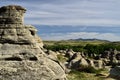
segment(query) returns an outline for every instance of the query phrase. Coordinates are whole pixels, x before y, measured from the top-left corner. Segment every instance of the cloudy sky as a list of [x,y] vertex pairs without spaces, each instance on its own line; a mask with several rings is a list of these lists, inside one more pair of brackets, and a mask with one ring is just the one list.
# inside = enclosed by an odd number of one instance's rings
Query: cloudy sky
[[[47,40],[54,40],[69,39],[74,38],[72,39],[79,38],[95,38],[108,40],[115,41],[120,41],[120,18],[120,0],[0,0],[0,4],[1,6],[13,4],[20,5],[26,8],[27,10],[26,14],[25,15],[25,23],[27,24],[31,24],[36,26],[38,30],[39,35],[41,35],[42,39]],[[56,28],[57,27],[59,28]]]

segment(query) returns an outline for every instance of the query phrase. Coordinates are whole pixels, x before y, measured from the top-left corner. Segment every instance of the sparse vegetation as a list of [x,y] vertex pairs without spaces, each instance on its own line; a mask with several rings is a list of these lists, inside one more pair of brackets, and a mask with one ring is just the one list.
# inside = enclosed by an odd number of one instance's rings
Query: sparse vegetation
[[[93,54],[100,55],[98,54],[103,54],[105,50],[108,50],[108,52],[111,48],[112,50],[116,49],[120,51],[120,43],[118,42],[108,42],[100,41],[102,42],[98,41],[51,41],[53,42],[49,41],[45,41],[44,44],[45,44],[44,47],[45,48],[49,50],[58,51],[62,50],[65,51],[67,49],[71,49],[76,52],[83,52],[89,56],[89,55]],[[71,72],[67,75],[68,80],[114,80],[111,78],[107,78],[108,74],[108,70],[101,69],[97,69],[90,66],[81,66],[78,68],[73,70],[72,68]],[[58,54],[57,57],[60,62],[64,62],[68,59],[64,57],[65,56],[61,54]],[[88,57],[89,59],[93,59],[93,57]]]
[[101,77],[94,76],[96,75],[94,74],[84,72],[76,71],[77,70],[73,70],[68,74],[67,78],[68,76],[68,80],[103,80],[103,78]]
[[64,62],[68,59],[67,58],[60,54],[58,56],[57,54],[58,61],[63,62]]
[[104,70],[102,69],[96,69],[90,66],[82,66],[77,70],[81,72],[93,73],[98,74],[102,71]]

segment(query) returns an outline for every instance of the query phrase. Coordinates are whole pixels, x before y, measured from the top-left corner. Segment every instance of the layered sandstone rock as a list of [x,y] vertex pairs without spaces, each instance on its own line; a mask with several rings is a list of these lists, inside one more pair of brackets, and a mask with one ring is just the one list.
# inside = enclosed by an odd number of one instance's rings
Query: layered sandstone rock
[[57,63],[51,59],[46,56],[42,49],[43,44],[40,38],[36,35],[36,31],[37,31],[34,26],[28,25],[24,25],[24,13],[27,11],[23,7],[15,5],[10,5],[8,6],[4,6],[0,8],[0,80],[66,80],[66,77],[63,68]]

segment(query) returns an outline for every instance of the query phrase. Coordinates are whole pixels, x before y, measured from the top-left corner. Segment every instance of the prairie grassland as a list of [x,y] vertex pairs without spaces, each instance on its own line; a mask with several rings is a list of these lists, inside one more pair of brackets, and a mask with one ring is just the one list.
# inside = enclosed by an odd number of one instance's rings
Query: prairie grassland
[[85,46],[87,44],[91,44],[96,45],[100,44],[109,43],[105,41],[96,41],[98,40],[94,41],[75,41],[65,40],[67,41],[61,40],[63,41],[43,41],[45,45],[53,45],[57,44],[62,45],[69,45],[76,46],[74,45],[78,46],[77,45]]

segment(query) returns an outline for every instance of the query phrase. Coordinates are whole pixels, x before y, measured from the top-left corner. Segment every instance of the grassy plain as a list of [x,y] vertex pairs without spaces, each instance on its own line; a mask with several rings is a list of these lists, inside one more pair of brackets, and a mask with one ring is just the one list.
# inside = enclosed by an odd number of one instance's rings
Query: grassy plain
[[45,45],[53,45],[57,44],[62,45],[70,45],[75,46],[79,45],[84,46],[87,44],[99,45],[100,44],[109,43],[106,41],[97,41],[99,40],[93,41],[78,41],[66,40],[63,40],[59,41],[43,41]]

